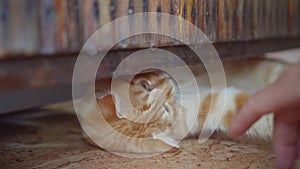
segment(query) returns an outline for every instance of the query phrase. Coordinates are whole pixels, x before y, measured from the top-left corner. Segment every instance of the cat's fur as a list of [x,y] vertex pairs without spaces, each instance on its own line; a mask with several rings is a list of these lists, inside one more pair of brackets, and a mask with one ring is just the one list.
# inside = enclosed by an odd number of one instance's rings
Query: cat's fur
[[[217,99],[226,93],[225,110],[216,131],[225,133],[234,116],[246,101],[250,95],[276,80],[285,68],[285,64],[273,61],[257,59],[243,61],[237,60],[227,61],[223,62],[227,81],[227,88],[211,93],[209,79],[204,67],[200,68],[203,71],[192,71],[196,76],[200,91],[200,102],[199,113],[190,131],[189,126],[193,121],[190,116],[189,112],[185,112],[187,106],[193,106],[192,103],[188,105],[183,105],[183,114],[180,118],[176,128],[171,127],[178,115],[179,107],[178,98],[178,89],[173,79],[166,73],[159,71],[146,73],[137,75],[130,83],[129,94],[130,100],[134,108],[133,114],[137,117],[148,117],[149,122],[145,123],[133,122],[120,116],[120,112],[115,111],[120,109],[117,96],[113,96],[112,94],[103,92],[99,94],[97,101],[99,110],[108,124],[104,124],[100,127],[107,128],[101,133],[97,133],[97,142],[101,144],[107,150],[119,152],[146,153],[160,152],[165,150],[172,146],[178,146],[176,141],[182,137],[192,137],[198,137],[211,107],[212,113],[220,113],[221,109],[212,109],[219,106],[223,102]],[[257,138],[265,140],[270,140],[272,136],[273,124],[273,119],[272,115],[266,115],[253,125],[246,135],[253,138]],[[125,82],[120,78],[116,87],[123,91]],[[213,130],[214,123],[208,121],[205,130]],[[164,131],[172,134],[172,138],[158,134]],[[95,116],[90,118],[92,123],[100,123]],[[85,138],[89,141],[89,137],[85,135]],[[211,102],[214,96],[215,101]]]

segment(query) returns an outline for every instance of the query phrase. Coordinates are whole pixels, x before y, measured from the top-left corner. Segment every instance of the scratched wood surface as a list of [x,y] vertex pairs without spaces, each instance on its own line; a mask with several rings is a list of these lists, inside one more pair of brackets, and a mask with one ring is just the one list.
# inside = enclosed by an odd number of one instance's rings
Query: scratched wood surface
[[[57,0],[42,0],[38,1],[34,0],[0,0],[0,58],[27,56],[42,54],[52,54],[74,52],[78,52],[84,43],[95,31],[111,21],[126,15],[142,12],[163,12],[183,18],[194,24],[199,28],[208,36],[211,41],[220,42],[245,41],[253,40],[286,37],[290,37],[300,35],[300,0],[163,0]],[[179,43],[170,38],[156,35],[140,35],[138,37],[124,40],[115,46],[115,49],[130,48],[137,48],[153,46],[166,46],[177,45]],[[167,20],[162,23],[158,21],[154,29],[159,29],[163,27],[171,30],[176,33],[185,32],[190,39],[194,37],[193,30],[185,29],[184,24],[181,30],[173,30],[174,25],[183,23],[175,23],[171,20]],[[142,24],[129,20],[131,26],[130,30],[138,30],[143,29]],[[124,32],[121,24],[115,27],[113,36],[121,36]],[[158,18],[145,18],[145,22],[149,21],[155,22]]]

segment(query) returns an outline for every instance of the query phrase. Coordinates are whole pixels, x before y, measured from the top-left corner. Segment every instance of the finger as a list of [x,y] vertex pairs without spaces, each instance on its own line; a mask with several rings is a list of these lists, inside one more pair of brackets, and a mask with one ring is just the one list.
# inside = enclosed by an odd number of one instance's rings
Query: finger
[[273,112],[284,112],[282,110],[293,107],[295,108],[300,108],[300,62],[294,65],[291,69],[282,75],[277,81],[270,85],[265,88],[251,97],[250,97],[246,103],[233,120],[231,125],[229,128],[229,134],[234,137],[238,136],[242,134],[256,121],[263,115]]
[[275,116],[274,129],[274,150],[278,167],[282,169],[289,169],[293,168],[294,162],[296,158],[297,146],[297,137],[298,133],[297,128],[297,123],[288,123],[282,118],[285,114],[276,114]]
[[239,112],[234,118],[230,127],[229,128],[229,134],[234,137],[242,135],[249,127],[263,115],[273,112],[282,110],[289,106],[290,101],[288,100],[293,100],[292,96],[294,95],[293,90],[290,90],[290,86],[287,85],[286,76],[283,76],[274,83],[268,86],[259,92],[250,97],[248,100]]

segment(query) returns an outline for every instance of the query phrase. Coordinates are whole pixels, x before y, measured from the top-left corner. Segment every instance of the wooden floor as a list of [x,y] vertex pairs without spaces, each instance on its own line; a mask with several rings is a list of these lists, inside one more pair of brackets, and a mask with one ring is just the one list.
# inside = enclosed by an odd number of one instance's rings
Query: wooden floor
[[175,149],[169,152],[150,158],[134,159],[130,158],[120,157],[105,151],[89,145],[82,139],[80,126],[73,108],[72,102],[67,102],[27,111],[4,115],[0,115],[0,168],[205,168],[229,168],[265,168],[263,169],[275,168],[274,157],[270,144],[239,143],[226,139],[211,139],[204,144],[199,144],[196,139],[191,139],[183,141],[180,149]]

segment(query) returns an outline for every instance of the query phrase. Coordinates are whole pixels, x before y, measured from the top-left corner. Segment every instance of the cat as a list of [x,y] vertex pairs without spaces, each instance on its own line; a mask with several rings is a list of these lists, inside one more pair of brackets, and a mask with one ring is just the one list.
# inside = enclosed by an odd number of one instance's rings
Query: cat
[[[118,102],[120,96],[116,96],[111,93],[109,87],[102,87],[101,82],[96,82],[96,91],[98,108],[106,122],[100,123],[95,116],[96,112],[89,114],[90,109],[87,107],[85,111],[91,116],[89,119],[91,123],[98,124],[102,128],[101,132],[95,133],[93,138],[97,138],[97,143],[108,151],[130,153],[154,153],[163,152],[172,147],[179,147],[178,143],[181,138],[194,137],[198,137],[202,131],[213,130],[215,125],[212,121],[206,121],[208,117],[209,113],[220,113],[221,109],[213,109],[223,103],[222,100],[217,100],[226,93],[226,98],[224,112],[220,122],[216,128],[216,132],[225,133],[235,115],[251,95],[276,80],[289,65],[280,62],[262,59],[247,59],[245,60],[227,60],[223,61],[224,70],[226,75],[227,87],[211,94],[210,87],[209,77],[203,65],[190,66],[190,68],[194,74],[199,87],[200,95],[200,106],[198,109],[198,114],[195,119],[186,111],[188,107],[193,107],[192,99],[190,104],[186,105],[181,105],[178,101],[178,87],[175,81],[168,73],[161,71],[155,71],[138,74],[129,82],[129,91],[123,90],[126,81],[119,77],[116,87],[125,92],[129,92],[129,99],[133,107],[129,120],[124,113],[118,111],[123,109]],[[269,114],[264,116],[258,121],[247,131],[246,136],[252,138],[270,141],[272,137],[273,127],[273,115]],[[94,144],[88,135],[84,134],[84,137],[89,143]],[[177,127],[171,128],[175,120],[177,120]],[[137,121],[146,118],[148,122],[141,122]],[[183,113],[179,116],[180,105]],[[159,134],[165,132],[173,136]],[[180,73],[180,68],[174,68],[177,72]],[[205,124],[205,130],[202,129]],[[136,117],[144,117],[139,119]],[[186,82],[188,87],[189,82]]]

